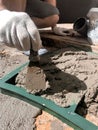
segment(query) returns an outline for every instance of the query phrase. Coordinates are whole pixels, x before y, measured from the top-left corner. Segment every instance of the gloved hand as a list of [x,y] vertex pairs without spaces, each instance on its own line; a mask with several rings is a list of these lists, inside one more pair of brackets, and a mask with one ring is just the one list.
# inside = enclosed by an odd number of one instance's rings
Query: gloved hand
[[88,39],[91,44],[98,45],[98,8],[91,8],[88,13],[87,16],[89,20],[89,28],[87,34]]
[[62,36],[67,36],[72,34],[68,29],[55,26],[52,28],[52,29],[55,34]]
[[41,47],[41,41],[39,33],[37,29],[37,28],[34,23],[31,19],[26,13],[22,12],[16,12],[7,10],[4,10],[0,11],[0,43],[4,43],[8,46],[10,47],[14,47],[22,51],[26,51],[31,49],[31,44],[34,51],[38,51]]

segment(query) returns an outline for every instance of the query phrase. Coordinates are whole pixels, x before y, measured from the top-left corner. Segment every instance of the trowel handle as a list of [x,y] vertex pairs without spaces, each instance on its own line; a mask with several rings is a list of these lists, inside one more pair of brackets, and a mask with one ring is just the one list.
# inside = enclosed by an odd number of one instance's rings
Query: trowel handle
[[40,59],[38,52],[39,51],[34,51],[32,45],[31,38],[30,41],[30,53],[29,58],[30,62],[38,62]]
[[40,55],[39,57],[38,51],[33,51],[35,50],[31,49],[30,50],[29,60],[32,62],[38,62],[40,59]]
[[30,51],[30,55],[33,56],[37,56],[38,55],[38,51],[34,51],[31,47]]

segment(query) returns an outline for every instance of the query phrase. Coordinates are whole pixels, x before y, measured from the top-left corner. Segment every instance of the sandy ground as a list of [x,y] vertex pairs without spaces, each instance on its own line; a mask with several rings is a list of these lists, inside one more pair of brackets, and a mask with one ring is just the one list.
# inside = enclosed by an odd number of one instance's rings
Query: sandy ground
[[[74,48],[69,48],[65,49],[62,49],[54,51],[51,53],[47,54],[47,56],[41,58],[43,58],[48,59],[41,63],[41,69],[43,69],[46,76],[46,86],[45,90],[37,91],[32,91],[32,93],[36,94],[53,101],[57,104],[63,107],[69,106],[70,104],[74,102],[78,103],[81,99],[82,96],[83,98],[82,102],[79,105],[76,111],[82,115],[88,114],[92,114],[95,118],[96,116],[96,122],[98,119],[98,55],[91,53],[87,53],[83,51],[77,50]],[[6,95],[0,94],[0,130],[18,130],[16,129],[21,130],[27,129],[25,130],[31,130],[35,128],[35,117],[40,114],[41,111],[39,109],[19,100],[8,96]],[[28,57],[27,57],[20,52],[15,49],[11,49],[7,47],[3,46],[0,46],[0,78],[1,78],[9,72],[13,70],[17,67],[28,61]],[[18,86],[24,86],[24,81],[22,84],[23,75],[25,75],[27,70],[27,68],[23,69],[16,78],[16,82]],[[39,130],[38,127],[37,130]]]
[[[35,129],[35,124],[34,124],[36,116],[40,114],[41,112],[41,110],[22,101],[18,99],[5,95],[4,95],[0,93],[0,130],[31,130]],[[25,56],[20,52],[15,49],[9,48],[5,46],[0,46],[0,79],[8,73],[15,69],[19,66],[28,61],[28,57]]]

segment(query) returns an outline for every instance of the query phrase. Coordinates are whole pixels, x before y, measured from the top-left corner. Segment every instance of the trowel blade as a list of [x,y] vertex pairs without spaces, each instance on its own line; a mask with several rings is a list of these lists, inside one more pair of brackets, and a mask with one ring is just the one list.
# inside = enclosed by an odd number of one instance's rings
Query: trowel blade
[[26,80],[25,85],[28,92],[32,92],[34,90],[40,90],[45,89],[46,86],[45,75],[43,71],[40,67],[34,66],[30,67],[28,67],[27,70]]
[[[45,77],[46,79],[43,69],[39,66],[41,65],[35,65],[31,63],[33,65],[28,66],[27,69],[27,73],[25,79],[25,86],[28,92],[32,92],[34,90],[42,90],[46,88],[46,84]],[[39,51],[39,55],[42,55],[48,52],[46,49],[40,49]],[[29,51],[28,54],[29,56]]]
[[[42,55],[48,52],[48,50],[44,48],[43,49],[39,49],[38,54],[41,55]],[[25,51],[22,53],[28,56],[30,55],[30,51]]]

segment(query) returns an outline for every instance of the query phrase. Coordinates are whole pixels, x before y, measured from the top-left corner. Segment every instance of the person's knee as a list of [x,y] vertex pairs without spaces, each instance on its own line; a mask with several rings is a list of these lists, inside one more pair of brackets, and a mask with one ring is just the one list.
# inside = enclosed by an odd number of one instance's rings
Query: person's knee
[[53,15],[43,18],[32,17],[32,19],[36,26],[39,28],[52,27],[56,25],[59,20],[59,15]]
[[56,25],[59,20],[59,15],[53,15],[51,16],[50,16],[44,19],[45,25],[47,27],[52,27]]
[[52,27],[53,25],[54,27],[55,23],[56,25],[59,20],[59,15],[55,15],[51,16],[50,21]]

